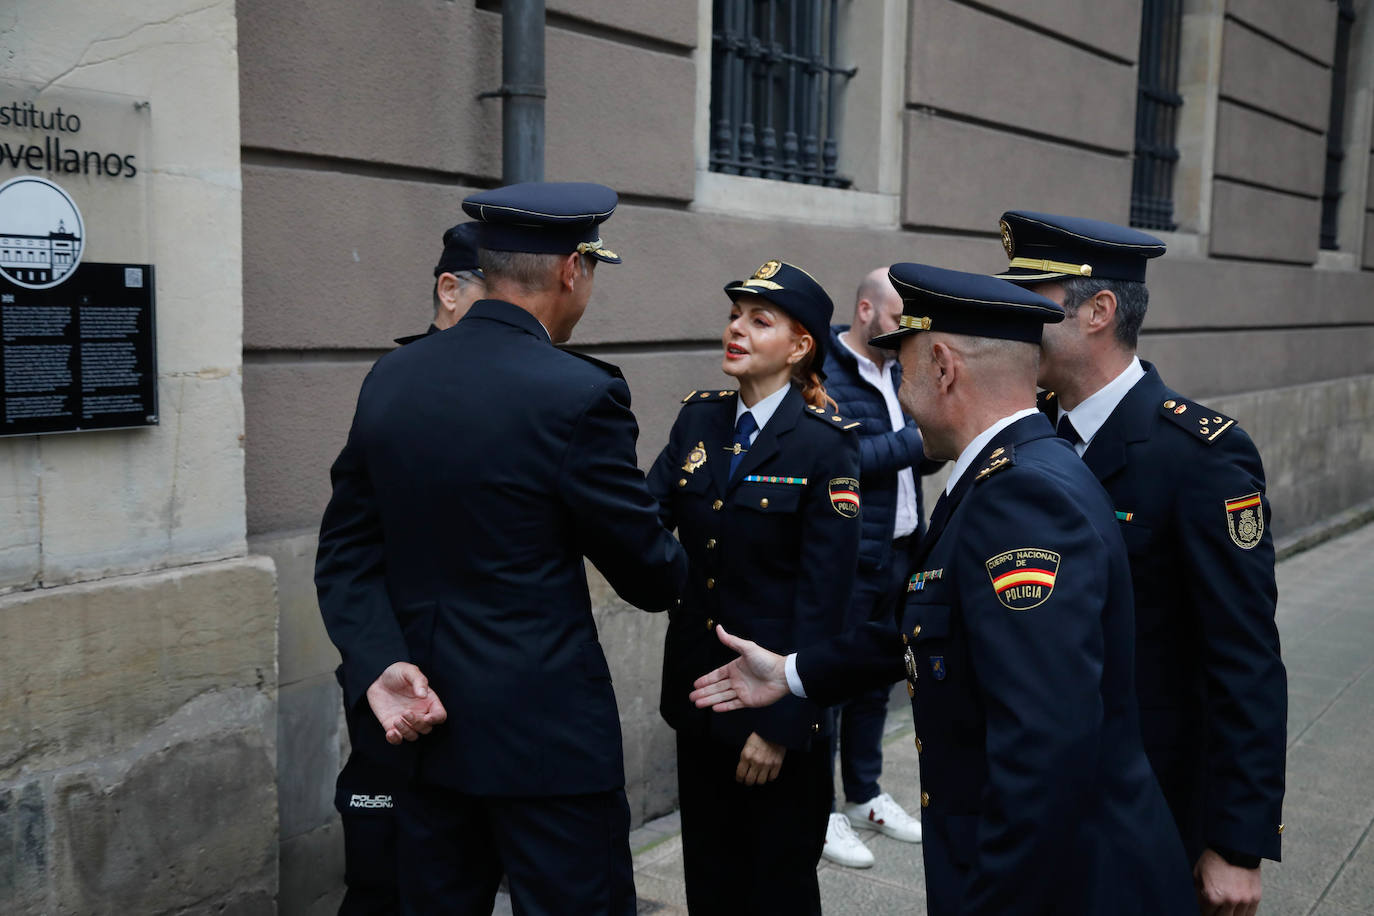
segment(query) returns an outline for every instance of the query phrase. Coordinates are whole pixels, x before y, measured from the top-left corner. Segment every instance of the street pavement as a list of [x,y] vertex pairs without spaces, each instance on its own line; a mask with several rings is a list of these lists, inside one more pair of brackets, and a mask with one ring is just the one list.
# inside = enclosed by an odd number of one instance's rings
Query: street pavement
[[[1277,570],[1279,590],[1278,622],[1289,680],[1288,758],[1283,863],[1265,862],[1262,914],[1273,916],[1372,916],[1374,910],[1374,676],[1374,523],[1281,561]],[[923,914],[925,910],[920,846],[862,833],[877,861],[869,870],[843,868],[822,860],[818,873],[825,914]],[[640,914],[685,914],[679,821],[674,813],[645,825],[632,834]],[[919,785],[910,710],[901,687],[895,692],[884,751],[883,788],[913,814],[919,811]]]

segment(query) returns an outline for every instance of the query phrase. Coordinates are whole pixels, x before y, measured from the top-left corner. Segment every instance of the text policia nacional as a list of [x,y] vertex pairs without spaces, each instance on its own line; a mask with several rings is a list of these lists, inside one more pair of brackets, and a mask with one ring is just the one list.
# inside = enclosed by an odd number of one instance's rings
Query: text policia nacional
[[81,118],[75,114],[65,114],[60,107],[50,111],[37,108],[30,102],[10,102],[0,107],[0,128],[8,127],[49,131],[42,146],[35,144],[23,145],[0,140],[0,164],[17,170],[24,167],[32,171],[43,171],[59,174],[80,174],[130,178],[136,176],[135,155],[76,149],[65,144],[63,134],[75,135],[81,128]]

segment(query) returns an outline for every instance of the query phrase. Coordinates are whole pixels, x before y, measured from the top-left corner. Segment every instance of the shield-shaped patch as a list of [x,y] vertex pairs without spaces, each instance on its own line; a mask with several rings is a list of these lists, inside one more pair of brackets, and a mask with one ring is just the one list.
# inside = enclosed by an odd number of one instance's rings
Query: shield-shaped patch
[[1061,557],[1059,553],[1039,547],[1025,547],[1010,550],[988,559],[985,564],[995,592],[1001,604],[1013,610],[1028,610],[1043,604],[1051,595],[1055,586]]
[[845,477],[830,479],[828,486],[829,496],[833,507],[838,514],[847,518],[853,518],[858,516],[860,510],[859,483],[856,479]]
[[1263,509],[1260,493],[1256,492],[1246,496],[1226,501],[1225,506],[1230,537],[1238,547],[1248,550],[1256,546],[1261,540],[1264,528]]

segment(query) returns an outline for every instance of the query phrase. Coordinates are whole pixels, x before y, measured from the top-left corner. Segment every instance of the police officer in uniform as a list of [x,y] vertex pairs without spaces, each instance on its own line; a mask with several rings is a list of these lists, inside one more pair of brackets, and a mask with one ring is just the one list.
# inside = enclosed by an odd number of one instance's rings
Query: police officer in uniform
[[899,349],[903,367],[902,404],[920,425],[927,454],[955,460],[945,492],[934,508],[928,533],[916,548],[897,627],[872,623],[784,658],[728,633],[719,638],[744,656],[698,681],[694,702],[724,709],[759,705],[789,694],[828,703],[905,674],[912,699],[920,758],[928,912],[934,916],[985,914],[1177,914],[1193,906],[1185,854],[1141,745],[1133,679],[1134,637],[1128,560],[1105,493],[1034,405],[1041,325],[1062,320],[1063,311],[1051,301],[994,278],[911,264],[896,264],[889,275],[905,302],[900,328],[875,342]]
[[583,560],[591,560],[623,599],[647,610],[663,610],[677,602],[687,567],[682,549],[663,527],[635,459],[636,427],[625,382],[616,368],[554,347],[568,340],[592,293],[595,263],[621,260],[602,245],[597,228],[616,208],[615,192],[600,185],[531,183],[480,193],[464,200],[464,210],[481,222],[479,256],[491,298],[478,301],[455,327],[399,348],[378,360],[363,385],[348,442],[332,468],[333,492],[322,526],[315,581],[326,626],[342,656],[346,700],[351,709],[367,703],[408,778],[397,793],[399,883],[404,913],[490,913],[502,871],[508,874],[516,913],[633,914],[635,906],[619,721],[610,675],[592,617]]
[[[399,775],[388,763],[391,757],[371,710],[362,705],[351,707],[345,702],[344,714],[350,741],[350,754],[336,781],[335,806],[340,815],[344,836],[346,894],[340,908],[340,916],[382,916],[400,911],[396,881],[396,830],[394,812],[394,787]],[[454,325],[485,290],[479,263],[475,221],[450,227],[443,235],[443,251],[434,271],[434,319],[425,333],[395,339],[397,344],[406,345]],[[343,665],[335,671],[340,685],[344,686]]]
[[395,339],[396,344],[405,345],[453,326],[464,316],[473,303],[485,295],[485,280],[478,262],[478,233],[476,221],[454,225],[444,233],[441,257],[434,270],[435,281],[432,294],[434,317],[425,333]]
[[854,579],[860,533],[858,424],[837,414],[822,385],[820,372],[833,304],[821,286],[801,268],[770,258],[748,279],[725,286],[732,307],[723,337],[723,370],[739,388],[690,392],[648,479],[666,527],[677,530],[692,562],[682,606],[672,611],[665,647],[661,713],[677,733],[677,756],[687,900],[692,913],[767,912],[820,913],[816,874],[830,805],[829,718],[822,706],[795,697],[772,708],[710,716],[687,700],[694,679],[731,657],[713,635],[718,624],[789,651],[839,631]]
[[1052,393],[1043,394],[1039,404],[1108,492],[1130,555],[1137,621],[1136,675],[1144,743],[1194,865],[1202,911],[1253,913],[1261,894],[1260,859],[1280,859],[1281,807],[1284,794],[1287,696],[1276,622],[1275,559],[1262,461],[1250,437],[1231,419],[1168,388],[1153,365],[1136,356],[1137,337],[1148,303],[1146,263],[1166,251],[1162,241],[1142,232],[1094,220],[1012,210],[1000,222],[1010,267],[1002,276],[1064,305],[1068,320],[1044,333],[1040,383]]

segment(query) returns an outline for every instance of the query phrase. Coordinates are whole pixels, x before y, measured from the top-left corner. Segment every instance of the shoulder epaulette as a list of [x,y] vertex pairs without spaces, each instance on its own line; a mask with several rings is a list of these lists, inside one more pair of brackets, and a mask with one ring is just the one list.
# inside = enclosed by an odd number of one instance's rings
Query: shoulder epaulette
[[981,469],[976,473],[975,482],[979,482],[998,472],[1014,465],[1014,447],[1008,446],[999,447],[989,454],[987,461]]
[[681,402],[685,404],[690,403],[720,400],[737,394],[737,390],[694,390],[685,396]]
[[851,420],[830,411],[823,407],[807,405],[804,410],[805,414],[815,419],[822,420],[846,430],[855,429],[861,426],[861,421]]
[[1191,434],[1206,442],[1214,442],[1224,433],[1235,425],[1235,420],[1187,399],[1172,397],[1162,402],[1160,410],[1164,417]]
[[623,379],[623,374],[619,367],[615,365],[573,350],[563,349],[562,352],[591,364],[607,372],[614,377]]

